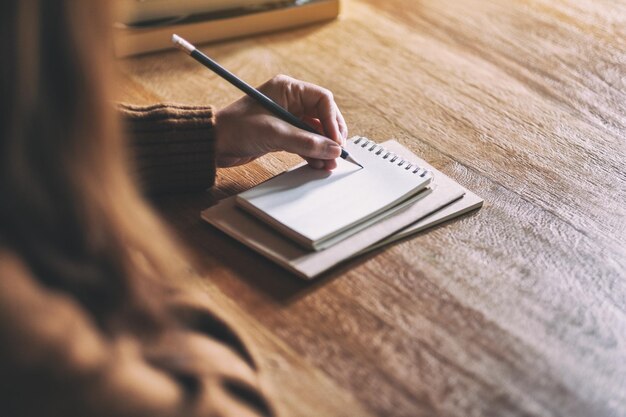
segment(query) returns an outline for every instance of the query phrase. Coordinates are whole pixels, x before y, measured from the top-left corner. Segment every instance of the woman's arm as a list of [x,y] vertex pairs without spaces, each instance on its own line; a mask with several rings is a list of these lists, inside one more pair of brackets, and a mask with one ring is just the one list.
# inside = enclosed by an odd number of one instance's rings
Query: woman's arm
[[209,106],[188,106],[173,104],[161,104],[150,106],[138,106],[123,104],[118,106],[126,132],[131,142],[131,150],[134,155],[138,178],[144,190],[150,194],[173,192],[205,190],[212,186],[215,180],[215,157],[214,134],[215,117],[213,108]]
[[330,91],[321,87],[280,74],[260,86],[260,90],[279,104],[317,129],[320,134],[314,134],[294,127],[270,114],[253,100],[245,96],[217,112],[210,107],[163,104],[145,107],[120,104],[120,111],[134,151],[139,178],[145,189],[150,193],[203,190],[214,184],[216,167],[228,167],[247,163],[269,152],[284,151],[298,154],[307,160],[313,168],[333,170],[336,166],[335,160],[341,152],[340,145],[345,142],[348,132],[346,123]]

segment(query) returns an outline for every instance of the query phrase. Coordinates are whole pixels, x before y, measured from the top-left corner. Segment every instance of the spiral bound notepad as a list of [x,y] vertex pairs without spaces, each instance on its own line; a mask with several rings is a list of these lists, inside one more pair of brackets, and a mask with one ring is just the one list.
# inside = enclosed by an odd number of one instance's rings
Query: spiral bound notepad
[[338,158],[338,167],[330,173],[304,165],[275,177],[237,196],[236,204],[287,237],[309,249],[319,250],[329,247],[380,220],[401,210],[418,199],[420,192],[432,181],[432,172],[414,164],[374,142],[362,137],[357,137],[347,141],[346,150],[364,166],[360,167]]
[[333,245],[321,250],[315,251],[305,248],[256,217],[237,207],[235,203],[236,196],[226,198],[200,213],[203,219],[218,229],[302,278],[311,279],[329,270],[335,266],[349,259],[389,243],[406,237],[482,206],[482,199],[415,155],[396,141],[390,140],[382,144],[389,151],[393,151],[410,162],[414,166],[428,169],[432,173],[433,179],[431,185],[411,199],[412,203],[401,209],[370,220],[365,227],[360,224],[360,230]]

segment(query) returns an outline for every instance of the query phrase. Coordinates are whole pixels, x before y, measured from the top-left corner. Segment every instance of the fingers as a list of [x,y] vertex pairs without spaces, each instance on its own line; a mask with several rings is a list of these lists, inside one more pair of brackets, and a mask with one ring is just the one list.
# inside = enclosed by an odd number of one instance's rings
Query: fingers
[[325,134],[336,142],[340,144],[343,142],[343,137],[338,123],[339,115],[339,110],[330,91],[320,88],[321,91],[314,91],[319,95],[316,103],[314,112],[315,114],[322,124]]
[[317,85],[297,80],[286,75],[278,75],[262,85],[259,89],[281,105],[318,131],[319,136],[281,123],[271,122],[271,135],[267,135],[264,141],[264,152],[280,150],[298,154],[304,158],[313,168],[330,170],[335,169],[337,165],[336,158],[340,156],[341,148],[337,145],[345,145],[348,134],[348,128],[344,118],[330,91]]
[[330,90],[311,83],[304,82],[284,75],[278,75],[260,88],[290,111],[300,117],[307,118],[317,118],[321,123],[324,134],[340,145],[344,143],[347,138],[348,130],[345,120],[338,107]]
[[323,160],[311,158],[304,157],[304,158],[308,164],[312,167],[316,169],[324,169],[325,167],[325,160]]
[[322,135],[326,135],[322,124],[320,120],[319,119],[308,116],[303,116],[302,119],[306,124],[312,127],[316,130],[318,134]]
[[324,164],[323,169],[328,170],[326,171],[331,171],[337,168],[337,163],[336,159],[331,159],[333,160],[327,160],[323,161]]
[[[273,150],[282,150],[300,155],[308,160],[328,160],[335,159],[341,155],[341,147],[335,142],[323,136],[314,134],[294,127],[281,121],[280,126],[275,126],[274,133],[271,138]],[[312,166],[322,168],[317,162],[313,162]]]
[[342,114],[338,108],[337,109],[337,121],[342,138],[343,138],[342,142],[342,146],[346,144],[346,141],[348,137],[348,128],[344,118]]
[[316,169],[322,169],[327,171],[331,171],[335,169],[337,165],[336,159],[326,160],[315,159],[309,158],[304,158],[310,166]]

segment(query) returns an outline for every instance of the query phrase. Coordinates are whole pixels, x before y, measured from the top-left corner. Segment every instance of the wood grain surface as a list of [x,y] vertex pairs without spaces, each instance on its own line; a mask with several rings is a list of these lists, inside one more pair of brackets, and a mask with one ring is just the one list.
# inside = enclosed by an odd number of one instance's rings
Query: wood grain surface
[[[265,376],[271,381],[282,416],[626,416],[626,2],[613,0],[384,0],[346,0],[338,21],[292,31],[204,46],[203,50],[254,85],[280,72],[332,88],[352,132],[382,141],[393,137],[486,200],[483,210],[345,264],[312,283],[303,282],[199,220],[199,212],[224,196],[244,190],[293,164],[298,158],[285,154],[272,154],[244,167],[220,170],[218,184],[210,193],[163,198],[158,204],[197,260],[202,278],[187,283],[208,294],[245,328],[263,360]],[[176,51],[124,60],[120,99],[140,104],[169,101],[222,106],[239,97],[241,93]]]

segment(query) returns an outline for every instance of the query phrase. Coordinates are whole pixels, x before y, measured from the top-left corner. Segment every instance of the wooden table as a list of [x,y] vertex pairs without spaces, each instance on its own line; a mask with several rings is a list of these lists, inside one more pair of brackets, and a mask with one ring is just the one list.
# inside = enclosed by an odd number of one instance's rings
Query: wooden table
[[[192,284],[206,293],[242,326],[257,351],[282,416],[626,416],[626,4],[613,0],[423,0],[347,0],[338,21],[293,31],[205,46],[201,48],[254,85],[282,72],[332,88],[353,133],[379,140],[395,138],[485,199],[483,210],[347,264],[313,282],[303,282],[199,220],[198,213],[221,197],[246,189],[297,161],[287,154],[270,155],[248,166],[220,171],[217,187],[210,193],[166,198],[160,203],[164,213],[190,247],[203,277]],[[137,103],[168,101],[225,105],[241,94],[177,51],[125,60],[123,99]]]

